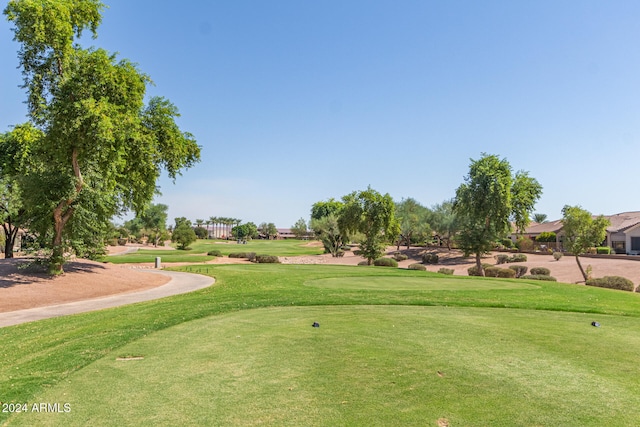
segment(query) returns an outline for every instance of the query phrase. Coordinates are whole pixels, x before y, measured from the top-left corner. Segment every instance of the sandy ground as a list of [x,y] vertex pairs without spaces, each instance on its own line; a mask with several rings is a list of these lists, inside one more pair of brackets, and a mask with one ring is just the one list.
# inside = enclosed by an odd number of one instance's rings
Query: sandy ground
[[[79,260],[65,264],[65,274],[58,277],[48,277],[43,270],[36,267],[24,268],[29,260],[19,258],[7,260],[0,259],[0,312],[4,312],[81,300],[153,288],[166,283],[169,279],[164,276],[136,270],[147,268],[153,268],[153,264],[115,265]],[[623,276],[640,286],[640,257],[624,260],[581,257],[584,269],[591,264],[594,278],[610,275]],[[566,256],[556,262],[551,255],[527,254],[528,262],[518,264],[530,267],[547,267],[559,282],[572,283],[579,283],[583,280],[574,258]],[[427,252],[437,252],[441,261],[436,265],[427,265],[427,270],[436,272],[441,267],[454,268],[454,275],[467,275],[467,269],[474,264],[474,258],[464,258],[459,251],[436,248],[428,248]],[[364,259],[347,251],[343,258],[332,258],[329,254],[312,256],[280,257],[281,263],[292,264],[323,264],[356,265]],[[424,248],[412,248],[408,250],[402,248],[401,252],[411,257],[399,263],[400,267],[406,268],[409,264],[420,261]],[[206,264],[249,264],[248,260],[219,257]],[[131,250],[131,246],[108,247],[109,253],[120,253]],[[494,253],[482,259],[486,263],[495,264]],[[389,247],[386,254],[391,255],[397,248]],[[153,246],[142,246],[147,250]],[[173,263],[172,266],[185,265]],[[167,249],[160,246],[157,250]],[[317,245],[316,241],[309,245]]]
[[83,260],[78,260],[65,264],[65,272],[62,276],[50,277],[41,267],[35,266],[27,267],[29,260],[22,258],[0,260],[0,312],[4,312],[82,300],[116,294],[132,292],[157,287],[168,282],[169,278],[165,276],[146,272],[136,271],[118,266]]

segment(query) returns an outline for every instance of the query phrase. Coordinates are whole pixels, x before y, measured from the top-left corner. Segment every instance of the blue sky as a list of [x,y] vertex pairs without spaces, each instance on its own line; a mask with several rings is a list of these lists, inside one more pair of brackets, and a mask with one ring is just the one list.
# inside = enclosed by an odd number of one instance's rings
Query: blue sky
[[[202,149],[202,161],[175,182],[161,178],[162,195],[155,200],[169,205],[169,217],[185,216],[191,219],[225,216],[256,222],[274,222],[279,227],[290,227],[300,216],[308,220],[311,204],[370,186],[399,200],[411,196],[428,207],[451,198],[467,173],[471,157],[476,160],[484,152],[507,158],[514,170],[526,170],[544,186],[544,193],[535,210],[557,220],[564,204],[579,205],[599,215],[640,209],[636,182],[640,150],[640,2],[634,1],[332,1],[190,1],[108,0],[96,41],[86,41],[132,60],[155,81],[148,94],[168,97],[181,111],[180,127],[194,134]],[[0,23],[0,132],[25,119],[24,95],[10,25],[3,19]]]

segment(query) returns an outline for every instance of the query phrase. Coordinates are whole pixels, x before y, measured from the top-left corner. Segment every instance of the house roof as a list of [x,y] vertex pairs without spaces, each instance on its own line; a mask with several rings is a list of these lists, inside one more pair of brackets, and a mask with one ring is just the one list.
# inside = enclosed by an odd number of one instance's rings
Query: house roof
[[[604,215],[604,218],[608,219],[611,223],[606,230],[610,233],[622,232],[640,224],[640,211],[633,211],[610,215]],[[525,229],[525,234],[538,234],[544,232],[555,232],[557,233],[564,227],[561,219],[543,223],[533,223]]]
[[640,224],[640,211],[635,211],[631,212],[627,212],[609,216],[604,216],[612,223],[607,229],[607,231],[612,232],[619,232],[624,231],[636,225]]
[[554,221],[541,223],[533,223],[525,229],[525,234],[539,234],[543,232],[554,232],[556,233],[562,229],[563,225],[562,220],[558,220]]

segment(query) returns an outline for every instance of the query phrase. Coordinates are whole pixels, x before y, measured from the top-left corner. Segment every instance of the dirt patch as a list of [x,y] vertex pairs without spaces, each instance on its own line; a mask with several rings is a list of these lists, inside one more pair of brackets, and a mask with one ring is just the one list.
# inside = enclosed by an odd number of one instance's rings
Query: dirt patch
[[4,312],[76,301],[147,289],[163,285],[171,279],[167,276],[146,272],[137,271],[116,266],[84,260],[77,260],[65,264],[65,274],[54,277],[47,275],[43,268],[35,266],[26,267],[30,260],[23,258],[0,260],[0,312]]

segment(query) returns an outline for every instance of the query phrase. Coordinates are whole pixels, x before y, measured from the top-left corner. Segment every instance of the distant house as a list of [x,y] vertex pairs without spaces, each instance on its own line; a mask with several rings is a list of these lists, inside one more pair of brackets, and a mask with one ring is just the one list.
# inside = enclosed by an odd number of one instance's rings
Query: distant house
[[295,235],[290,228],[277,228],[277,239],[292,239],[297,237]]
[[[611,247],[617,254],[625,254],[640,255],[640,211],[635,211],[603,216],[611,222],[610,226],[606,230],[606,237],[603,245]],[[563,227],[562,220],[540,223],[533,223],[525,229],[523,236],[529,237],[533,240],[543,232],[552,232],[556,233],[557,239],[557,244],[561,246],[563,239]],[[513,234],[512,239],[521,236]]]

